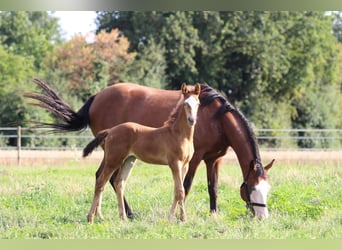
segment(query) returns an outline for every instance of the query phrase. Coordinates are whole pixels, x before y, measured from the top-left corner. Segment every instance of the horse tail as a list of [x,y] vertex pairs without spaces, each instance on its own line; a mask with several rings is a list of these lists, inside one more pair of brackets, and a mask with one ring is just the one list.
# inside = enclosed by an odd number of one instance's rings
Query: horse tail
[[40,107],[49,111],[60,121],[58,122],[54,123],[32,122],[40,126],[45,126],[51,128],[56,132],[80,131],[84,129],[88,126],[89,122],[89,110],[95,96],[91,96],[77,113],[65,102],[61,99],[53,89],[40,79],[34,78],[33,80],[40,88],[44,90],[45,94],[33,93],[27,93],[23,96],[29,98],[39,101],[39,103],[29,103],[32,105]]
[[105,131],[100,133],[90,142],[88,144],[83,150],[83,157],[85,157],[89,155],[96,147],[98,147],[107,136],[108,135],[108,131],[106,129]]

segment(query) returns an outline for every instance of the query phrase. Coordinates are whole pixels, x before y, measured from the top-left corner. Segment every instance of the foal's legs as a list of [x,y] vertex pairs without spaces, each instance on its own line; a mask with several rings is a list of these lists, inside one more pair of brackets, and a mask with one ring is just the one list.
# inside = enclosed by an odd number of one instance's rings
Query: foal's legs
[[180,162],[176,162],[178,163],[170,164],[170,166],[174,181],[174,199],[170,212],[170,216],[174,218],[176,214],[177,205],[179,204],[180,208],[180,217],[181,221],[185,221],[186,217],[184,205],[185,194],[183,184],[183,178],[182,163]]
[[118,174],[114,182],[118,203],[119,215],[121,220],[123,220],[123,221],[127,219],[124,204],[124,197],[123,195],[126,182],[131,172],[132,167],[133,167],[136,160],[137,159],[133,156],[128,156],[130,157],[126,158],[121,168],[120,169]]
[[[102,220],[104,219],[104,218],[101,211],[102,197],[102,192],[99,197],[99,199],[96,207],[95,210],[96,215]],[[96,181],[103,170],[104,166],[104,158],[101,162],[100,166],[95,175],[96,177]]]
[[110,177],[119,166],[113,167],[107,165],[109,164],[104,163],[104,165],[100,167],[98,175],[96,179],[94,196],[92,205],[88,214],[87,218],[89,223],[93,223],[94,221],[94,216],[99,207],[99,203],[101,206],[102,193],[104,189],[104,187],[106,183],[109,179]]
[[[134,216],[133,212],[128,203],[125,197],[125,196],[123,197],[124,203],[126,214],[129,219],[133,219],[134,217]],[[116,191],[114,183],[116,176],[117,175],[113,174],[110,179],[110,183],[113,188],[115,193],[116,193]]]

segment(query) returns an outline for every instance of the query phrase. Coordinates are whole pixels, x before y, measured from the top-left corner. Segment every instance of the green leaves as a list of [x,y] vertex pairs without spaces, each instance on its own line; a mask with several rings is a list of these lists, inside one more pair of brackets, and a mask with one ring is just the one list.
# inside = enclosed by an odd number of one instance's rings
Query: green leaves
[[44,70],[43,60],[53,47],[53,43],[57,43],[59,35],[58,31],[57,20],[49,16],[47,12],[9,11],[11,12],[0,11],[0,55],[1,59],[0,64],[0,126],[11,126],[19,124],[23,125],[29,119],[31,115],[36,115],[44,113],[40,110],[33,112],[29,112],[30,108],[26,107],[21,95],[28,90],[33,91],[31,81],[32,77],[39,74],[43,74]]
[[[223,12],[203,11],[151,12],[119,12],[99,12],[97,20],[99,29],[119,28],[128,38],[131,42],[130,50],[137,52],[137,57],[141,62],[140,66],[144,69],[143,58],[147,55],[142,53],[141,47],[147,48],[155,42],[159,47],[159,57],[162,56],[166,65],[160,70],[164,70],[167,88],[178,89],[182,82],[193,84],[197,82],[205,82],[226,93],[230,101],[237,105],[257,127],[299,127],[304,126],[298,115],[301,109],[300,101],[309,101],[309,96],[319,95],[324,99],[328,99],[322,89],[336,86],[336,42],[332,32],[333,24],[332,17],[327,15],[323,12],[302,12],[236,11]],[[334,127],[337,110],[333,109],[330,115],[325,114],[325,108],[315,109],[317,116],[323,116],[327,118],[324,123],[316,123],[314,116],[307,116],[304,127]],[[310,105],[305,107],[307,115],[311,113]],[[327,106],[323,100],[317,105],[322,107]],[[341,98],[335,95],[334,99],[341,103]],[[276,110],[277,116],[273,115]]]
[[[1,108],[0,123],[4,124],[16,120],[26,121],[30,115],[23,116],[27,111],[20,98],[13,97],[14,109],[8,107],[8,97],[18,90],[18,84],[25,84],[24,90],[31,88],[31,77],[38,76],[45,79],[75,108],[80,107],[86,99],[108,85],[120,81],[129,81],[159,88],[179,89],[181,83],[194,84],[198,82],[207,83],[225,93],[230,101],[239,108],[257,128],[341,128],[342,119],[339,114],[342,104],[340,85],[342,73],[341,45],[335,40],[340,36],[341,14],[328,16],[325,12],[251,11],[230,11],[216,12],[212,11],[142,12],[123,11],[107,12],[97,12],[97,41],[93,44],[88,44],[83,36],[62,43],[59,34],[57,19],[49,16],[47,12],[18,12],[0,12],[0,53],[3,59],[0,63],[0,95],[5,105]],[[118,29],[114,35],[110,33],[114,27]]]

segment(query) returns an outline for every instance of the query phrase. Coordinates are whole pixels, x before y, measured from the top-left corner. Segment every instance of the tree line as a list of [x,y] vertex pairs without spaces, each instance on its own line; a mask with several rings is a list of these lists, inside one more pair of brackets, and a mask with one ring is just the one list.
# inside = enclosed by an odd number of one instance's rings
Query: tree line
[[[342,119],[340,113],[342,106],[341,88],[342,76],[342,19],[340,13],[332,13],[304,11],[298,12],[237,11],[219,12],[206,11],[148,12],[98,11],[96,21],[96,34],[90,43],[86,36],[77,35],[67,41],[63,40],[57,18],[53,17],[47,12],[0,12],[0,106],[0,126],[8,126],[16,122],[27,127],[30,120],[42,120],[47,121],[55,119],[42,110],[27,105],[27,101],[21,97],[22,92],[33,91],[32,77],[42,78],[55,88],[75,109],[79,108],[88,97],[109,85],[125,81],[159,88],[178,89],[183,82],[190,84],[206,83],[217,89],[227,96],[228,100],[238,107],[257,128],[342,128]],[[315,146],[315,141],[300,142],[299,146],[306,147]]]

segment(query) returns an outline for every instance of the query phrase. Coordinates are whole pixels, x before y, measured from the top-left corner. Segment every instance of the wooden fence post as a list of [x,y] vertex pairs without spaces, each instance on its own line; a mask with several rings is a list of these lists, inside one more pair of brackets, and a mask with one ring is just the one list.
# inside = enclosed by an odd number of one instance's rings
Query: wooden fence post
[[21,134],[22,131],[21,126],[18,126],[17,131],[17,163],[20,167],[21,161],[21,138],[22,140],[21,136],[22,132]]

